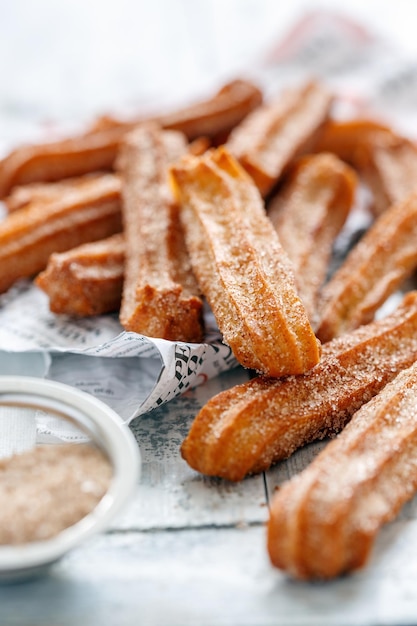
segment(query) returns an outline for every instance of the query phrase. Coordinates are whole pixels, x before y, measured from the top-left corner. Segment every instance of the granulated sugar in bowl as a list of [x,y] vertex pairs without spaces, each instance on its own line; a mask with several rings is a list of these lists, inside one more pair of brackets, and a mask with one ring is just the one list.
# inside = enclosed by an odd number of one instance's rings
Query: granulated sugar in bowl
[[64,384],[26,376],[0,376],[0,518],[0,583],[24,579],[42,573],[71,549],[96,532],[105,530],[131,497],[139,478],[141,462],[139,448],[131,432],[114,411],[93,396]]

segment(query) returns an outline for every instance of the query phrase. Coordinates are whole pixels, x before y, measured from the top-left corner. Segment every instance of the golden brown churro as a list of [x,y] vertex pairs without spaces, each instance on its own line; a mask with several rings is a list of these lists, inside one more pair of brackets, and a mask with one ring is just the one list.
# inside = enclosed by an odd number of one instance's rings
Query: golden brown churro
[[88,316],[97,315],[118,310],[120,306],[123,285],[125,248],[123,235],[119,233],[103,240],[85,244],[62,253],[53,253],[50,257],[46,269],[37,276],[35,283],[49,296],[49,309],[55,313],[76,316]]
[[104,238],[121,231],[120,184],[118,177],[108,174],[97,179],[86,188],[71,190],[55,201],[44,204],[34,203],[10,214],[0,222],[0,292],[6,291],[14,282],[20,278],[32,276],[44,269],[51,253],[67,250],[83,243]]
[[402,372],[375,397],[358,411],[341,434],[325,448],[305,470],[283,485],[272,500],[268,530],[268,551],[273,564],[297,578],[330,578],[361,567],[367,562],[375,538],[381,526],[395,517],[402,505],[414,495],[417,489],[417,423],[416,414],[417,392],[417,363]]
[[110,129],[44,144],[30,145],[18,147],[2,160],[0,160],[0,198],[7,196],[14,186],[37,182],[49,182],[71,177],[75,177],[86,173],[101,170],[111,170],[120,140],[121,132],[117,127]]
[[155,118],[162,128],[182,131],[190,141],[204,135],[205,137],[214,138],[221,134],[227,134],[253,110],[262,103],[262,92],[251,82],[244,80],[235,80],[226,84],[213,96],[206,100],[172,113]]
[[289,179],[283,188],[272,200],[268,206],[268,216],[276,229],[283,247],[286,251],[293,265],[298,292],[312,322],[316,319],[318,293],[327,275],[334,242],[346,219],[354,200],[356,185],[356,176],[353,170],[332,154],[319,154],[301,158],[291,170]]
[[216,93],[207,99],[196,102],[184,108],[154,117],[146,119],[142,118],[126,122],[107,116],[99,118],[92,130],[96,131],[116,127],[123,129],[131,130],[132,126],[143,122],[156,124],[165,130],[177,130],[185,134],[190,141],[203,137],[214,139],[221,135],[226,135],[254,109],[262,103],[262,93],[258,87],[249,81],[236,79],[226,84]]
[[182,455],[191,467],[204,474],[217,476],[236,481],[241,480],[248,474],[266,470],[274,463],[288,457],[298,448],[312,441],[336,434],[344,427],[353,413],[374,396],[403,369],[410,366],[417,358],[417,292],[409,292],[401,306],[390,316],[362,327],[323,346],[321,362],[306,374],[280,379],[259,377],[220,393],[211,399],[198,413],[182,446]]
[[316,332],[321,341],[325,342],[373,319],[375,312],[383,303],[412,272],[417,267],[417,190],[403,201],[393,206],[380,215],[361,239],[351,251],[340,268],[323,288],[319,304],[319,319]]
[[126,133],[143,122],[152,121],[164,128],[179,130],[185,133],[190,140],[202,136],[215,137],[220,133],[227,133],[262,101],[262,93],[254,84],[243,80],[235,80],[225,85],[213,96],[205,100],[171,113],[150,119],[141,118],[124,122],[110,118],[101,118],[87,133],[55,142],[17,147],[0,162],[0,198],[6,197],[14,186],[37,182],[55,181],[96,171],[113,169],[114,163],[120,143]]
[[128,135],[123,143],[118,163],[123,185],[123,217],[126,248],[125,278],[120,316],[120,320],[125,329],[151,336],[177,341],[201,341],[203,336],[202,319],[202,302],[185,247],[177,206],[171,194],[168,183],[168,165],[187,150],[184,135],[175,131],[161,131],[155,128],[142,126]]
[[285,168],[294,157],[309,150],[313,146],[330,110],[332,97],[321,85],[311,82],[298,88],[286,91],[273,101],[259,107],[245,118],[232,132],[226,144],[228,149],[240,162],[252,177],[263,196],[267,195],[278,181]]
[[417,188],[417,146],[408,139],[392,133],[381,133],[373,135],[371,142],[361,144],[357,152],[356,160],[358,169],[371,190],[373,195],[373,210],[376,215],[380,215],[394,203],[401,201]]
[[25,185],[14,187],[10,195],[3,199],[3,201],[8,211],[11,212],[33,203],[38,202],[45,204],[51,201],[56,201],[63,195],[69,191],[76,189],[88,188],[91,185],[95,185],[94,181],[102,175],[100,172],[95,174],[88,174],[83,176],[61,180],[56,182],[44,183],[30,183]]
[[301,373],[314,366],[319,361],[319,347],[310,325],[304,308],[296,293],[294,277],[290,263],[266,214],[259,192],[251,179],[233,157],[223,148],[200,157],[188,157],[172,168],[172,177],[181,207],[181,215],[193,269],[201,288],[209,303],[224,338],[241,364],[273,376]]
[[358,152],[362,145],[367,145],[372,144],[374,137],[376,139],[384,133],[388,136],[392,134],[392,130],[387,126],[374,120],[358,118],[360,119],[338,120],[330,119],[326,121],[324,125],[318,141],[314,147],[315,152],[329,152],[334,154],[346,162],[354,166],[357,166]]

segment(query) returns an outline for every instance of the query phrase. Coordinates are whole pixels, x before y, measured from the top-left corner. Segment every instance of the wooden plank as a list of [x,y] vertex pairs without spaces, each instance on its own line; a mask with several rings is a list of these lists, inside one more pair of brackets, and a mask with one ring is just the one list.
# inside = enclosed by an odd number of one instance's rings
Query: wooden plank
[[47,576],[28,583],[0,588],[0,624],[7,626],[74,626],[80,624],[91,626],[167,626],[313,626],[397,625],[414,624],[417,613],[417,597],[415,593],[415,581],[417,573],[417,521],[395,523],[386,528],[381,535],[368,568],[361,573],[329,583],[300,583],[291,581],[270,566],[265,547],[265,530],[262,525],[240,528],[107,534],[91,540],[56,564]]

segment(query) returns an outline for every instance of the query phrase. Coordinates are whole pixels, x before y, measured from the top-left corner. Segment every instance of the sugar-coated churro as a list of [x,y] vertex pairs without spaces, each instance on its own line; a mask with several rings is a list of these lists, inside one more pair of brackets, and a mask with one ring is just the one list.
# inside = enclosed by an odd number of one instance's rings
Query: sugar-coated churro
[[0,222],[0,292],[6,291],[14,282],[20,278],[32,276],[45,268],[50,254],[67,250],[83,243],[104,238],[122,230],[120,203],[120,181],[116,176],[109,174],[96,179],[88,188],[72,189],[55,201],[46,203],[36,202],[10,214]]
[[417,419],[416,415],[417,389],[417,363],[403,371],[376,396],[354,414],[351,421],[339,436],[328,445],[304,471],[283,485],[272,499],[268,529],[268,551],[273,564],[298,579],[331,578],[362,567],[367,561],[375,538],[381,526],[395,517],[402,505],[414,495],[417,489]]
[[241,364],[272,376],[280,376],[305,372],[319,361],[319,347],[301,301],[297,295],[292,267],[266,214],[261,197],[252,180],[226,149],[222,148],[199,157],[188,157],[171,169],[173,181],[181,207],[181,216],[193,269],[201,288],[211,307],[224,338]]
[[286,91],[272,101],[257,108],[242,121],[232,132],[226,144],[231,153],[236,157],[253,178],[263,196],[267,195],[278,181],[286,167],[293,158],[313,147],[318,135],[329,113],[333,96],[319,83],[311,82],[297,88]]
[[362,143],[356,154],[357,168],[373,193],[373,210],[376,215],[380,215],[394,203],[401,201],[417,188],[417,145],[406,138],[392,132],[373,134],[372,141]]
[[221,134],[227,134],[252,111],[262,103],[262,93],[256,85],[246,80],[235,80],[226,84],[212,97],[175,112],[155,118],[162,128],[181,131],[191,140],[204,136],[214,138]]
[[0,161],[0,198],[7,196],[14,186],[37,182],[55,181],[96,171],[113,169],[120,143],[124,136],[136,126],[151,121],[163,128],[182,131],[190,140],[203,136],[214,138],[220,134],[226,134],[248,114],[262,102],[262,93],[256,85],[244,80],[235,80],[226,84],[213,96],[189,106],[167,114],[152,117],[148,116],[123,121],[107,117],[100,118],[87,133],[48,143],[20,146]]
[[120,315],[120,320],[125,329],[150,336],[179,341],[201,341],[203,336],[202,317],[202,303],[185,246],[177,207],[168,185],[168,165],[186,151],[187,145],[183,135],[175,131],[161,131],[154,127],[141,126],[125,137],[118,161],[118,168],[121,174],[123,190],[123,218],[126,250],[125,277]]
[[96,179],[103,175],[101,172],[94,174],[87,174],[83,176],[61,180],[55,182],[45,183],[30,183],[26,185],[16,186],[12,191],[3,201],[9,213],[31,204],[37,202],[46,203],[58,200],[62,196],[69,191],[76,189],[86,189],[90,186],[94,186]]
[[355,197],[356,176],[353,170],[332,154],[319,154],[301,158],[290,171],[289,179],[284,186],[268,205],[268,215],[278,233],[281,242],[293,265],[298,292],[306,309],[311,322],[316,321],[317,309],[317,302],[319,291],[326,278],[335,239],[345,222]]
[[35,282],[48,296],[50,310],[55,313],[82,317],[102,314],[118,310],[120,306],[124,274],[124,264],[125,250],[123,234],[119,233],[105,239],[91,243],[87,243],[62,253],[54,253],[50,256],[46,269],[37,276]]
[[374,222],[359,242],[354,246],[341,266],[323,288],[320,298],[316,334],[324,342],[355,328],[373,319],[375,312],[412,272],[417,267],[417,248],[415,244],[417,233],[417,191],[381,214]]
[[49,182],[77,176],[90,172],[112,169],[113,164],[121,136],[120,128],[111,128],[99,132],[85,134],[55,142],[23,146],[19,147],[14,150],[0,162],[0,198],[7,196],[15,185],[23,185],[35,182]]
[[358,152],[363,144],[368,145],[373,143],[374,139],[378,140],[384,133],[387,136],[391,135],[392,131],[389,126],[371,119],[361,118],[353,118],[355,119],[342,120],[328,119],[323,126],[322,131],[318,140],[314,147],[315,152],[329,152],[334,154],[351,165],[357,166]]
[[259,377],[220,393],[213,397],[198,413],[182,446],[182,455],[191,467],[204,474],[217,476],[235,481],[243,479],[246,475],[266,470],[275,462],[287,458],[298,448],[312,441],[334,435],[342,429],[356,410],[374,396],[401,371],[417,360],[417,292],[410,292],[396,311],[385,319],[370,323],[323,346],[321,362],[307,373],[282,379]]

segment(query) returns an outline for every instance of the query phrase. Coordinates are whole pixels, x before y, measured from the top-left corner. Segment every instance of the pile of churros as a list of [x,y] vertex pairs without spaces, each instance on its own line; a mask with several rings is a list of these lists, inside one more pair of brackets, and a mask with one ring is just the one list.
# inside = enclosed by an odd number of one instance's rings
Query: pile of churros
[[[377,532],[417,490],[417,291],[407,291],[397,310],[381,319],[374,318],[381,305],[416,271],[417,260],[417,146],[384,123],[366,119],[337,120],[333,115],[336,96],[316,80],[292,87],[265,102],[260,88],[245,80],[235,80],[208,99],[164,116],[126,121],[108,117],[99,119],[85,134],[54,143],[19,147],[0,162],[0,194],[9,212],[0,225],[0,291],[5,292],[19,278],[31,278],[48,295],[51,312],[81,317],[118,311],[121,324],[128,331],[173,341],[204,342],[203,303],[209,304],[225,343],[229,345],[239,363],[253,372],[252,380],[216,395],[199,411],[181,448],[183,457],[196,471],[234,481],[265,470],[308,443],[323,438],[333,439],[307,469],[283,485],[272,498],[268,528],[268,550],[272,563],[298,579],[331,578],[365,565]],[[373,223],[333,275],[329,276],[334,245],[354,205],[359,184],[368,187]]]

